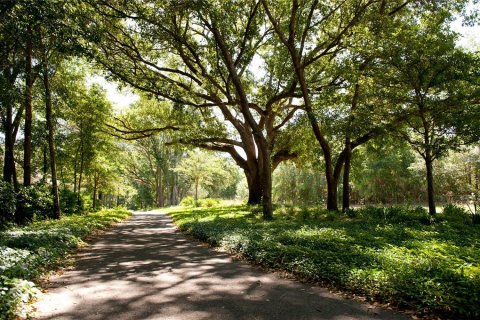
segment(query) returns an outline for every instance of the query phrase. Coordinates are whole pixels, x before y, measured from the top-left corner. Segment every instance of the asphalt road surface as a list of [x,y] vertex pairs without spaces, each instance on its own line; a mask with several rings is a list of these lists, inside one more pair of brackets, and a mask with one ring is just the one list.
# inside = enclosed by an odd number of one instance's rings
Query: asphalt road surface
[[228,254],[215,251],[197,242],[189,240],[177,230],[168,216],[158,212],[137,212],[128,220],[95,239],[92,244],[79,252],[76,257],[76,268],[51,278],[48,291],[36,305],[38,319],[121,320],[125,319],[212,320],[246,319],[250,320],[283,319],[287,320],[318,319],[346,320],[351,319],[373,319],[404,320],[409,318],[403,315],[373,307],[368,304],[346,299],[322,288],[285,279],[263,271],[244,262],[233,260]]

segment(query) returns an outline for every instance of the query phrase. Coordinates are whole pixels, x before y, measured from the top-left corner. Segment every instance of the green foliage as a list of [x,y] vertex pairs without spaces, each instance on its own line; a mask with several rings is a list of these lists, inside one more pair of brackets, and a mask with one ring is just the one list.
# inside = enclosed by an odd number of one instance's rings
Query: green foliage
[[[377,207],[367,206],[367,207],[355,210],[355,216],[361,217],[365,220],[375,222],[391,223],[396,224],[400,223],[411,224],[416,224],[420,223],[425,224],[431,224],[431,219],[427,211],[422,207],[417,207],[413,209],[406,207],[399,206],[385,207]],[[349,215],[353,215],[350,212]]]
[[189,196],[187,196],[183,198],[180,203],[180,206],[187,207],[193,207],[195,205],[195,201],[193,197]]
[[[10,279],[10,278],[4,276],[0,276],[0,296],[2,303],[0,303],[0,319],[11,319],[26,318],[29,312],[31,312],[31,306],[28,306],[27,303],[37,298],[42,293],[35,286],[33,282],[26,280],[15,278]],[[20,305],[24,306],[21,310],[17,310]],[[3,251],[0,257],[3,257]]]
[[211,244],[220,246],[266,267],[282,269],[314,281],[326,281],[342,289],[362,294],[368,298],[392,303],[402,307],[413,308],[420,312],[439,314],[449,317],[474,319],[480,317],[478,306],[480,302],[480,252],[477,245],[480,232],[479,226],[451,224],[447,221],[433,224],[418,223],[428,216],[424,208],[409,209],[397,207],[383,209],[371,207],[355,211],[355,218],[325,212],[321,210],[286,207],[277,208],[274,221],[265,221],[250,212],[245,206],[204,209],[172,209],[171,216],[180,228]]
[[53,199],[51,193],[50,187],[48,185],[40,184],[25,187],[21,187],[17,195],[17,206],[20,206],[24,214],[28,221],[40,220],[49,218],[51,214],[53,206]]
[[194,197],[198,201],[200,187],[206,190],[209,194],[213,194],[218,190],[228,186],[226,184],[231,176],[230,172],[227,169],[228,164],[225,158],[219,156],[196,148],[195,150],[187,152],[188,156],[182,159],[175,169],[175,171],[189,180],[193,189]]
[[219,199],[211,198],[204,198],[206,199],[201,199],[197,201],[197,206],[200,207],[204,207],[209,208],[218,206],[220,204],[220,200]]
[[217,206],[221,203],[219,199],[211,198],[199,199],[196,203],[194,198],[190,196],[186,196],[181,200],[180,205],[180,206],[187,207],[206,207],[208,208]]
[[12,185],[4,181],[0,180],[0,229],[8,222],[13,220],[13,217],[15,212],[16,204],[15,193]]
[[78,198],[78,195],[70,190],[66,189],[62,189],[59,194],[60,198],[60,200],[61,210],[63,214],[71,215],[69,214],[79,213],[83,212],[85,208],[82,197]]
[[279,165],[273,175],[273,195],[276,202],[291,204],[314,205],[321,204],[325,189],[325,182],[320,173],[321,168],[317,166],[308,166],[290,162],[284,162]]
[[415,161],[415,156],[407,144],[403,141],[388,137],[381,139],[376,139],[357,149],[353,160],[352,175],[352,201],[364,204],[371,204],[375,205],[382,204],[414,203],[423,202],[425,193],[422,188],[423,182],[422,178],[423,172],[418,173],[411,168]]
[[464,224],[473,222],[472,221],[472,216],[464,209],[460,207],[453,204],[449,204],[444,207],[443,211],[443,215],[446,220],[452,223]]
[[0,315],[0,319],[15,319],[28,311],[25,305],[38,295],[38,290],[32,282],[44,273],[65,263],[65,257],[75,249],[84,244],[83,239],[97,230],[127,218],[131,213],[121,209],[106,210],[86,215],[72,215],[61,219],[35,222],[26,227],[10,229],[0,233]]

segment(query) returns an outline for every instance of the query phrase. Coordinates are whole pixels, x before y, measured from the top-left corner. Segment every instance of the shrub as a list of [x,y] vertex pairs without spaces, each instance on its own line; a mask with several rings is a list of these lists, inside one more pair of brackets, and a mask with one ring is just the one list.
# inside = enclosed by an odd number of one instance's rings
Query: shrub
[[10,183],[0,180],[0,229],[8,222],[13,221],[16,205],[16,201],[15,194],[13,187]]
[[0,234],[0,319],[7,319],[28,318],[28,302],[37,295],[38,291],[33,283],[36,279],[47,271],[64,264],[66,256],[84,243],[82,239],[89,235],[94,231],[120,221],[128,217],[131,213],[117,208],[116,210],[106,210],[86,215],[75,215],[64,217],[60,220],[42,221],[35,222],[27,226],[8,229]]
[[184,207],[193,207],[195,205],[195,201],[194,201],[193,197],[189,196],[186,196],[181,200],[180,205]]
[[211,198],[204,198],[206,199],[201,199],[197,201],[197,206],[200,207],[212,207],[217,206],[220,204],[220,200],[219,199]]
[[80,213],[84,211],[85,210],[85,206],[83,196],[82,198],[81,196],[79,200],[78,194],[75,193],[67,189],[62,189],[59,194],[60,198],[61,212],[68,215],[76,213]]
[[358,210],[357,215],[368,221],[381,221],[385,223],[415,223],[430,224],[431,219],[426,209],[420,206],[413,209],[407,207],[395,206],[390,207],[386,208],[382,207],[373,207],[369,206]]
[[49,186],[41,184],[24,187],[21,187],[17,195],[17,206],[21,207],[25,217],[27,221],[41,220],[49,218],[52,212],[53,204],[53,200]]
[[475,224],[480,224],[480,214],[478,213],[474,214],[472,216],[472,223]]
[[347,217],[352,218],[352,219],[357,217],[357,212],[352,208],[348,208],[350,209],[347,209],[345,213]]
[[[11,279],[4,276],[0,276],[0,296],[2,303],[0,303],[0,319],[10,319],[27,318],[31,310],[32,306],[29,306],[27,303],[37,298],[42,293],[35,286],[33,282],[16,278]],[[22,304],[23,308],[17,308]]]
[[365,219],[369,221],[374,220],[386,220],[386,215],[385,208],[381,207],[366,206],[365,208],[362,208],[358,210],[358,215]]
[[304,207],[300,209],[300,213],[302,217],[302,220],[306,220],[310,219],[312,215],[311,214],[307,207]]
[[[81,210],[77,213],[86,213],[92,211],[93,205],[93,200],[90,194],[81,194],[80,201],[80,206],[79,210]],[[97,211],[97,209],[93,210],[96,211]]]
[[469,224],[472,220],[471,215],[464,209],[460,207],[453,204],[447,204],[443,209],[443,215],[446,220],[453,223]]
[[288,219],[289,218],[289,213],[286,207],[282,205],[275,209],[273,214],[276,216],[280,216]]
[[[362,294],[369,299],[375,299],[427,313],[433,313],[449,319],[480,319],[479,303],[480,299],[480,253],[477,246],[480,230],[478,226],[440,223],[425,225],[418,222],[429,215],[421,206],[415,209],[402,207],[358,209],[359,216],[354,219],[342,219],[338,213],[331,213],[331,217],[323,210],[319,220],[303,219],[303,215],[290,214],[291,207],[279,207],[275,212],[279,218],[271,221],[266,221],[248,212],[246,207],[229,207],[218,210],[203,209],[177,209],[171,211],[172,217],[182,230],[186,230],[196,237],[213,245],[218,245],[245,258],[269,268],[279,268],[313,281],[326,281],[339,288]],[[397,220],[402,223],[390,223]]]

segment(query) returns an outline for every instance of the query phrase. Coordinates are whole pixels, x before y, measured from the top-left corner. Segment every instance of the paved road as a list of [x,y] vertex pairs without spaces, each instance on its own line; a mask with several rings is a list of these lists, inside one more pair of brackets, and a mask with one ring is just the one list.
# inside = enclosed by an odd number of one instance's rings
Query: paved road
[[198,320],[261,319],[330,319],[335,320],[358,319],[376,319],[402,320],[409,319],[402,315],[373,308],[368,305],[336,296],[321,288],[284,279],[262,271],[243,262],[233,260],[226,254],[220,253],[188,240],[176,230],[170,218],[164,214],[156,212],[138,212],[130,219],[100,237],[89,246],[78,253],[76,269],[51,279],[49,292],[36,304],[38,319],[68,319],[101,320],[144,319]]

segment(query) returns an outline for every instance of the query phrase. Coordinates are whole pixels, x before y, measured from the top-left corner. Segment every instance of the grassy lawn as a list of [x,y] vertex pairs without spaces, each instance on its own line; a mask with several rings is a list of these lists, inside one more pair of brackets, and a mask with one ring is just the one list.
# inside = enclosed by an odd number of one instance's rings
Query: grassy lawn
[[68,255],[84,244],[83,239],[98,230],[103,229],[130,216],[131,212],[121,209],[110,209],[91,214],[66,216],[59,220],[50,220],[33,223],[25,227],[13,228],[0,232],[0,319],[13,319],[27,316],[30,311],[27,304],[37,296],[39,292],[34,283],[45,273],[66,264]]
[[285,270],[309,280],[326,282],[340,289],[362,294],[370,299],[384,301],[403,308],[412,308],[421,313],[434,314],[449,318],[480,319],[480,225],[469,224],[458,218],[440,217],[432,224],[425,212],[418,208],[410,210],[395,208],[391,210],[368,208],[343,217],[316,210],[296,210],[283,208],[277,209],[274,221],[263,221],[260,215],[252,213],[242,206],[210,208],[172,208],[169,213],[179,227],[204,241],[216,246],[221,246],[254,262],[266,267]]

